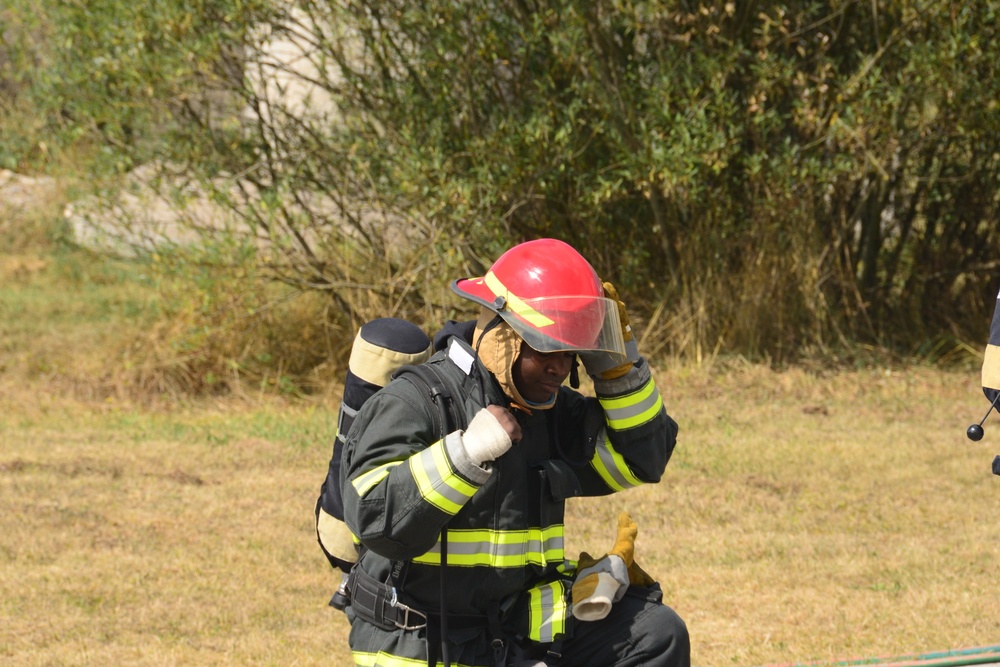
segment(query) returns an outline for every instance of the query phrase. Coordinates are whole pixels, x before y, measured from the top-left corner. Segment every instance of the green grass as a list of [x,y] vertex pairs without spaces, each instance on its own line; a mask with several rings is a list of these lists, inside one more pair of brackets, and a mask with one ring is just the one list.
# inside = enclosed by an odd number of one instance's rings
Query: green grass
[[134,267],[122,262],[106,262],[82,252],[61,251],[39,257],[32,254],[5,257],[0,288],[0,345],[10,372],[22,372],[33,378],[55,375],[83,377],[87,372],[99,372],[107,361],[98,351],[116,343],[124,330],[137,329],[155,317],[157,296],[148,279]]

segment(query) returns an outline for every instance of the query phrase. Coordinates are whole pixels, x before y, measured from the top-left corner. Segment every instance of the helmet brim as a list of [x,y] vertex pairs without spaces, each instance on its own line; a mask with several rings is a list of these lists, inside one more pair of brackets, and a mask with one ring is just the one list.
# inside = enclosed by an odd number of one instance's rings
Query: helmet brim
[[476,278],[456,279],[452,281],[451,286],[452,291],[464,298],[475,302],[485,307],[495,310],[498,304],[497,298],[486,284],[485,277]]
[[607,352],[626,356],[617,302],[605,297],[583,296],[551,296],[528,299],[495,295],[484,278],[453,280],[451,287],[457,294],[499,314],[531,348],[543,353],[564,351],[581,352]]

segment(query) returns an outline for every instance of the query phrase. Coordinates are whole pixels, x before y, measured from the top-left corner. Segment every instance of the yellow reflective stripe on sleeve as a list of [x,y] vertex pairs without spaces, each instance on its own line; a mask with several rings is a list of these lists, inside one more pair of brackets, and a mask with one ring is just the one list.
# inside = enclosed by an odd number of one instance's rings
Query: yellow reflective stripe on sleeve
[[560,574],[569,576],[574,574],[578,567],[578,561],[566,559],[557,568],[556,571]]
[[410,457],[408,464],[418,489],[423,499],[447,514],[454,515],[463,507],[476,491],[477,487],[467,482],[457,474],[448,459],[443,441],[439,441],[430,447]]
[[542,643],[550,643],[566,631],[566,621],[568,606],[566,600],[566,590],[563,580],[558,580],[534,588],[529,591],[529,638],[534,641]]
[[653,419],[658,415],[663,404],[662,399],[654,382],[651,378],[645,385],[633,393],[613,398],[598,398],[606,414],[608,426],[614,430],[623,430],[641,425]]
[[[560,524],[542,528],[512,531],[448,529],[447,533],[448,565],[464,567],[519,568],[529,565],[545,566],[551,563],[562,563],[564,559],[564,527]],[[441,546],[439,541],[431,550],[412,560],[425,565],[441,565]]]
[[351,482],[359,496],[363,497],[376,485],[389,474],[392,468],[399,465],[403,461],[393,461],[377,467],[357,477]]
[[493,272],[489,271],[484,278],[485,283],[495,295],[504,297],[508,308],[517,315],[534,326],[540,328],[554,324],[554,321],[531,307],[520,298],[512,293],[508,289]]
[[597,446],[591,465],[609,487],[616,491],[620,491],[639,486],[644,483],[634,475],[622,455],[615,450],[610,441],[605,435],[603,443]]

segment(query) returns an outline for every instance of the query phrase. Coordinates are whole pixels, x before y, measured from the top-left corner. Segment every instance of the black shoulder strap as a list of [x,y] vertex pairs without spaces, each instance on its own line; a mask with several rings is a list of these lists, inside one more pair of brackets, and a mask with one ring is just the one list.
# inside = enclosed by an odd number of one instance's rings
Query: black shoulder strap
[[[438,364],[447,362],[432,362],[422,364],[402,366],[393,374],[393,378],[405,377],[417,387],[422,388],[437,408],[434,415],[435,426],[441,439],[457,428],[466,426],[465,419],[464,400],[462,396],[463,385],[449,382]],[[448,532],[447,525],[442,528],[440,540],[440,554],[441,558],[440,573],[440,609],[439,616],[441,643],[441,658],[446,667],[450,665],[447,642],[448,630],[448,612],[446,608],[447,558]],[[408,562],[393,561],[393,570],[389,578],[389,585],[402,586]],[[448,385],[454,384],[454,392]],[[355,568],[359,570],[360,560]]]
[[[443,438],[451,431],[450,425],[457,422],[452,415],[453,401],[449,390],[439,372],[431,366],[424,364],[419,365],[403,365],[392,374],[393,379],[404,377],[431,398],[437,409],[432,411],[438,437]],[[392,561],[391,570],[387,584],[392,585],[400,585],[405,578],[405,573],[409,563],[405,561]],[[362,570],[360,564],[368,549],[362,544],[359,551],[359,557],[353,569]]]
[[406,365],[397,370],[393,377],[405,376],[416,385],[424,390],[436,407],[435,423],[439,436],[443,437],[459,426],[463,420],[455,398],[435,364]]

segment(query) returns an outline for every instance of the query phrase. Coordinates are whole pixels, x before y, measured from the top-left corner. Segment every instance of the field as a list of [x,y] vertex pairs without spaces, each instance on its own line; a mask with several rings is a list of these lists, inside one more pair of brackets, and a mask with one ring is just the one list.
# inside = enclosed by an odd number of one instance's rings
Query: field
[[[680,371],[659,374],[667,402],[682,427],[679,447],[662,484],[605,500],[574,503],[569,518],[570,551],[607,549],[617,511],[628,508],[640,526],[639,562],[662,581],[668,600],[689,623],[696,666],[745,665],[908,653],[988,644],[1000,637],[996,502],[1000,480],[990,474],[994,437],[974,445],[964,439],[964,428],[984,407],[972,377],[924,369],[852,372],[821,378],[795,372],[777,374],[750,367],[719,376]],[[311,509],[327,462],[335,405],[217,403],[150,411],[110,402],[94,405],[46,395],[45,388],[3,383],[0,428],[0,559],[0,659],[10,665],[348,665],[345,618],[325,605],[335,581],[314,543]]]
[[[114,392],[95,392],[87,382],[121,328],[134,325],[151,297],[139,280],[84,255],[17,248],[0,254],[0,664],[21,666],[130,665],[349,665],[346,618],[325,605],[337,581],[315,543],[311,518],[335,426],[337,391],[298,400],[274,395],[140,402]],[[1000,479],[991,474],[990,463],[1000,444],[991,420],[982,443],[968,442],[963,431],[986,411],[974,363],[959,371],[921,365],[776,371],[737,360],[717,360],[696,368],[664,362],[654,370],[666,403],[681,427],[678,447],[662,483],[612,497],[570,503],[567,524],[569,554],[610,548],[616,514],[628,509],[639,525],[638,560],[663,585],[667,601],[687,620],[693,643],[693,663],[700,667],[757,665],[920,653],[996,643],[1000,637],[1000,596],[997,592]]]

